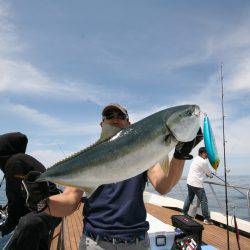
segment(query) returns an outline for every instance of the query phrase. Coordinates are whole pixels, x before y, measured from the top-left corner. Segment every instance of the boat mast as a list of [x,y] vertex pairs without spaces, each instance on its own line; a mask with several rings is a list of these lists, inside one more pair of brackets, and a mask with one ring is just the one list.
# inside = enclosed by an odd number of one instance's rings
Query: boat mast
[[223,73],[223,63],[221,63],[220,73],[221,77],[221,101],[222,113],[223,137],[223,147],[224,165],[224,172],[225,190],[225,195],[226,211],[227,235],[227,248],[228,250],[230,249],[229,242],[229,231],[228,214],[228,202],[227,185],[227,176],[226,159],[226,152],[225,147],[226,149],[225,130],[225,122],[224,105],[224,96]]

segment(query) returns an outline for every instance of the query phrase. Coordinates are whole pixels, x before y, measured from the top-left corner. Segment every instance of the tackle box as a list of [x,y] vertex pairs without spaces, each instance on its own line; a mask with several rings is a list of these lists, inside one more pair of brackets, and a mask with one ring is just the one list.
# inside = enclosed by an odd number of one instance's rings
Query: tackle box
[[201,245],[202,243],[202,232],[204,229],[203,225],[202,225],[189,217],[182,215],[173,215],[172,217],[171,215],[172,224],[173,226],[178,228],[182,230],[185,234],[186,236],[190,236],[191,237],[195,240],[198,245]]

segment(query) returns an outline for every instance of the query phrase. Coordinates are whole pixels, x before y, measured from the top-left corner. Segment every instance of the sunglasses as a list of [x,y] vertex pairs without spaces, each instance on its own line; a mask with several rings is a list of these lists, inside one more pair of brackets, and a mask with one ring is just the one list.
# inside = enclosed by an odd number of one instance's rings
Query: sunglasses
[[114,119],[125,120],[127,119],[127,116],[126,115],[122,113],[112,112],[113,113],[109,113],[104,116],[105,119],[110,120]]

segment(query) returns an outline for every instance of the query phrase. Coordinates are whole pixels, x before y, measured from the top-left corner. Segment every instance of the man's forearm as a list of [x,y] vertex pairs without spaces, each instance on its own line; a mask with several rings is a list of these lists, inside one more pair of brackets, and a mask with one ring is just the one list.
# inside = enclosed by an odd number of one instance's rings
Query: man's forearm
[[80,190],[72,192],[74,193],[66,191],[60,194],[52,196],[48,198],[48,208],[46,208],[44,212],[45,212],[50,215],[57,217],[62,217],[67,216],[73,213],[77,208],[81,200],[82,194],[84,193]]
[[159,184],[159,187],[158,187],[161,194],[164,194],[170,192],[171,190],[176,184],[179,180],[181,178],[185,161],[183,160],[176,159],[173,157],[170,163],[170,166],[169,171],[167,177],[166,174]]
[[160,194],[164,194],[171,191],[171,190],[176,184],[178,182],[182,175],[184,164],[185,161],[172,158],[171,163],[170,161],[169,171],[164,171],[162,168],[161,164],[157,164],[148,170],[148,177],[151,183],[158,193],[159,192]]
[[168,177],[172,180],[172,185],[171,189],[175,186],[180,179],[182,175],[185,162],[185,160],[182,160],[176,159],[173,157],[170,164],[170,169]]

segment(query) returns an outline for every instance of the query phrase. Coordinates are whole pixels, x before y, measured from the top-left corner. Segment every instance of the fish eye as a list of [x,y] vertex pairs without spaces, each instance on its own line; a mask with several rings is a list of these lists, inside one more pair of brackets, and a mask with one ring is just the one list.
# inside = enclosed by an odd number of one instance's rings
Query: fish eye
[[190,110],[188,110],[185,112],[187,116],[192,116],[193,112]]

